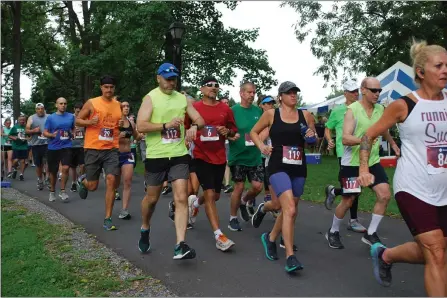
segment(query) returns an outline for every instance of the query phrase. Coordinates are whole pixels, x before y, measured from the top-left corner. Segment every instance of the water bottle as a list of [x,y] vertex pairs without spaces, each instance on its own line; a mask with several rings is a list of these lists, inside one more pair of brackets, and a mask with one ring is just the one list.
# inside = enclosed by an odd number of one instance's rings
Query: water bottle
[[306,133],[308,129],[308,127],[302,123],[300,123],[301,131],[301,133],[305,140],[308,144],[314,144],[317,140],[315,136],[311,137],[305,137]]

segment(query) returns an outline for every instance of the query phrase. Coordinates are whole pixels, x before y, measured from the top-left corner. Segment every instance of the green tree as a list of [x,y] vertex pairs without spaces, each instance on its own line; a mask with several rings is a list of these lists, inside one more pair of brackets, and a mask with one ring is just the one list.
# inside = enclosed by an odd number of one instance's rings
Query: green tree
[[296,37],[301,42],[312,33],[311,48],[312,54],[321,60],[321,64],[314,73],[323,75],[326,82],[339,78],[338,67],[342,67],[344,74],[352,75],[352,73],[365,72],[369,75],[376,76],[399,60],[410,65],[409,48],[412,38],[427,40],[428,44],[440,44],[447,48],[447,2],[443,1],[376,1],[358,2],[351,1],[335,2],[330,11],[323,11],[321,2],[307,1],[298,1],[294,2],[283,2],[282,6],[292,7],[299,14],[299,20],[295,26]]
[[339,96],[344,94],[344,91],[343,90],[335,89],[337,88],[333,89],[331,93],[326,97],[326,100],[330,100],[331,99]]

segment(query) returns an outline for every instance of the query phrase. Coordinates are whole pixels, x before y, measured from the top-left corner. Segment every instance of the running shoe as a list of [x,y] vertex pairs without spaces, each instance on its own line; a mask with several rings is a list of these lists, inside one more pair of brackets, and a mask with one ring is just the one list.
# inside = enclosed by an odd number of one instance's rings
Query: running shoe
[[120,218],[118,219],[122,219],[127,220],[131,219],[131,215],[128,211],[127,209],[122,209],[120,212],[118,217]]
[[77,186],[75,182],[73,182],[70,189],[71,192],[77,192]]
[[374,276],[378,283],[385,287],[390,287],[392,280],[392,273],[391,275],[392,264],[385,263],[381,257],[386,247],[380,243],[376,243],[371,246],[370,252],[372,259]]
[[16,179],[17,173],[17,169],[13,169],[13,171],[11,177],[12,179]]
[[220,234],[218,238],[216,240],[216,248],[222,251],[226,251],[230,249],[231,247],[235,245],[235,243],[231,240],[227,238],[224,234]]
[[[283,237],[281,235],[280,243],[280,247],[284,249],[285,249],[285,246]],[[297,247],[294,243],[293,245],[293,250],[294,252],[298,251]]]
[[338,231],[331,233],[329,229],[325,236],[328,242],[329,247],[335,249],[343,249],[344,247],[340,239],[340,235]]
[[371,246],[377,243],[382,243],[376,232],[375,231],[372,235],[368,235],[368,232],[366,231],[365,230],[364,235],[361,240],[362,240],[362,242],[366,244]]
[[235,189],[230,185],[226,185],[225,187],[224,185],[223,192],[225,193],[229,193],[233,191]]
[[326,208],[326,209],[331,210],[336,197],[333,193],[332,195],[332,190],[336,189],[335,188],[335,186],[331,185],[327,185],[325,189],[326,198],[324,203]]
[[175,206],[174,201],[171,200],[168,205],[168,217],[172,220],[170,221],[175,222]]
[[254,207],[255,203],[254,199],[252,202],[247,202],[246,205],[246,210],[250,218],[251,217],[254,215],[255,211]]
[[256,211],[252,217],[251,219],[253,227],[256,228],[258,228],[262,222],[264,217],[265,217],[266,213],[261,211],[264,205],[264,203],[261,203],[258,207]]
[[242,204],[241,204],[239,208],[240,210],[240,215],[241,219],[245,221],[245,222],[249,221],[251,217],[250,216],[247,210],[247,206]]
[[292,255],[287,258],[285,269],[288,273],[294,272],[298,270],[302,270],[303,269],[303,265],[299,262],[295,255]]
[[112,223],[112,218],[108,218],[104,219],[104,226],[103,224],[104,229],[108,231],[117,230],[116,226]]
[[49,201],[52,202],[56,201],[56,197],[54,192],[50,192],[49,197]]
[[141,253],[147,253],[150,249],[150,230],[141,230],[140,232],[141,234],[140,239],[138,243],[138,247]]
[[168,185],[168,186],[163,187],[162,192],[163,195],[166,195],[170,193],[171,191],[172,193],[172,187]]
[[81,199],[85,200],[87,198],[88,194],[88,190],[84,185],[82,182],[82,180],[85,178],[82,176],[80,177],[79,177],[77,182],[78,186],[78,193]]
[[66,194],[65,190],[61,190],[59,194],[59,197],[63,200],[61,201],[66,201],[69,197],[67,193]]
[[368,230],[360,223],[358,219],[353,219],[355,220],[350,220],[347,229],[352,231],[355,232],[359,233],[363,233]]
[[188,197],[188,203],[189,219],[189,223],[193,224],[192,225],[196,222],[196,218],[199,212],[199,208],[198,207],[194,207],[194,202],[200,198],[196,197],[198,196],[192,195]]
[[41,191],[44,189],[44,185],[43,181],[42,181],[38,179],[37,184],[37,188],[40,192]]
[[20,174],[19,176],[19,180],[22,181],[24,181],[24,177],[23,174]]
[[191,248],[183,241],[181,242],[175,246],[173,259],[177,260],[188,259],[192,259],[196,257],[196,255],[195,250]]
[[62,173],[59,173],[58,176],[58,181],[61,181],[62,175]]
[[239,222],[237,218],[234,218],[230,220],[228,227],[231,231],[242,231],[242,227],[241,229]]
[[276,242],[272,242],[269,240],[269,236],[270,232],[266,233],[263,233],[261,236],[261,240],[264,248],[265,254],[265,255],[269,260],[273,261],[278,259],[277,253],[277,249]]
[[115,200],[121,200],[120,194],[119,194],[118,190],[115,190]]

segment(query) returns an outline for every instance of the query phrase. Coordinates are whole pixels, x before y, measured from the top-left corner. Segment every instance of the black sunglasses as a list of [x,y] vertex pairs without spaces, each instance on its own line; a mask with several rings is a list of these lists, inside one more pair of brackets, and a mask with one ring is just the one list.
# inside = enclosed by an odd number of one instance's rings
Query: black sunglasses
[[364,87],[373,93],[381,93],[383,89],[381,88],[372,88]]
[[211,88],[212,87],[219,88],[219,84],[217,83],[207,83],[202,86],[210,87]]

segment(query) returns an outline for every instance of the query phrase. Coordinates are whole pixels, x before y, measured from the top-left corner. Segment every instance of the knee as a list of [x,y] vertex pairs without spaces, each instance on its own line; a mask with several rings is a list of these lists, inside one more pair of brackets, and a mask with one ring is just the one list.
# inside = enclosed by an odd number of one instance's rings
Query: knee
[[68,173],[69,169],[69,166],[68,165],[64,165],[63,167],[62,165],[62,170],[64,173]]
[[255,193],[260,193],[262,191],[263,187],[263,183],[257,182],[256,183],[252,183],[252,187]]
[[86,188],[90,191],[95,191],[98,187],[98,181],[88,181],[87,186]]
[[446,246],[444,238],[439,238],[441,239],[436,239],[435,241],[428,243],[421,243],[422,246],[424,250],[428,252],[428,253],[424,254],[427,256],[426,262],[429,264],[433,264],[437,266],[444,266],[445,264],[445,252]]
[[125,188],[131,188],[132,180],[131,178],[127,178],[125,179],[124,179],[123,183]]
[[388,204],[391,198],[391,194],[389,190],[377,194],[377,198],[378,202],[384,204]]
[[106,182],[107,186],[111,185],[115,185],[117,179],[115,175],[107,175],[106,178]]
[[293,218],[294,217],[297,215],[297,209],[294,200],[290,200],[286,205],[282,207],[282,211],[284,214],[284,216],[291,217]]
[[220,193],[215,193],[214,197],[214,201],[216,202],[219,201],[220,197]]
[[238,182],[234,184],[234,188],[233,192],[236,193],[242,193],[244,189],[244,183],[242,182]]

